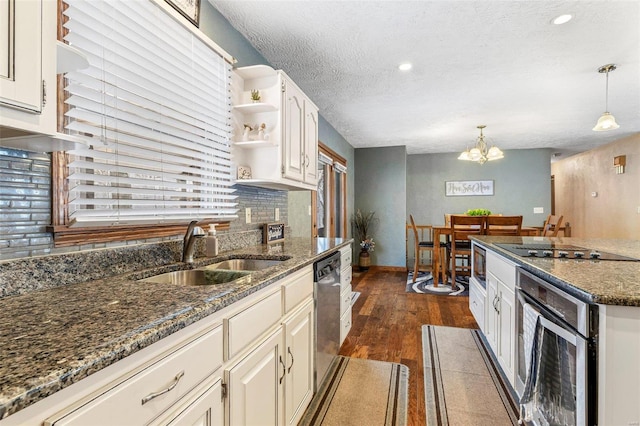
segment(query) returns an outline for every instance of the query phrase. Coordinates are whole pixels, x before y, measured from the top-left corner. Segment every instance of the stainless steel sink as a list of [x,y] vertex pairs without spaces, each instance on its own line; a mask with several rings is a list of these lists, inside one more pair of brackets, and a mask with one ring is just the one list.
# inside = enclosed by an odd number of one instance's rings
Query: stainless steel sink
[[233,281],[249,274],[249,272],[234,270],[211,270],[198,269],[194,270],[184,270],[165,273],[138,280],[142,282],[183,285],[194,285],[196,286],[221,284]]
[[232,259],[209,265],[203,268],[207,270],[219,270],[242,271],[256,271],[275,266],[284,261],[285,260],[261,259]]

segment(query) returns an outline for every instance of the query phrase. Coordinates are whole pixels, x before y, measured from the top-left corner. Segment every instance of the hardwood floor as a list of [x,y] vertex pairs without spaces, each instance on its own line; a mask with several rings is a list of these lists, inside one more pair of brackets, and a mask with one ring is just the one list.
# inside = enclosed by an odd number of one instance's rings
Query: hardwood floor
[[352,328],[340,351],[340,355],[377,360],[401,363],[409,367],[409,388],[408,425],[426,425],[421,333],[421,326],[425,324],[442,325],[476,329],[477,325],[468,307],[468,297],[460,296],[435,296],[405,292],[407,272],[372,270],[353,277],[352,284],[353,290],[362,293],[353,307]]

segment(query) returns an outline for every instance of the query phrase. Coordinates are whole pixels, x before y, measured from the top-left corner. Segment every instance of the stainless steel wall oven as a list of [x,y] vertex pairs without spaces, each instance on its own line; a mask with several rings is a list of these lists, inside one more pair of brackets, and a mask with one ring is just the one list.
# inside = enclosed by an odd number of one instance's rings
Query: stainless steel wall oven
[[597,330],[598,306],[581,301],[531,273],[518,268],[517,277],[516,320],[517,339],[516,364],[516,390],[520,398],[522,419],[525,424],[544,425],[597,425]]

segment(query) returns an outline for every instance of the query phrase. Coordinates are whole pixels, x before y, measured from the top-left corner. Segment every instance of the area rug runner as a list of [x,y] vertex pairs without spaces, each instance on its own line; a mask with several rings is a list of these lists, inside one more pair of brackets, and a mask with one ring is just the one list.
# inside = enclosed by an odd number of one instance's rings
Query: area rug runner
[[439,326],[422,325],[422,334],[425,386],[426,414],[427,426],[444,425],[472,425],[477,426],[518,425],[517,405],[507,387],[499,375],[499,372],[481,338],[480,330]]
[[407,281],[406,292],[414,293],[435,294],[439,295],[464,296],[468,296],[469,292],[469,282],[467,276],[456,276],[456,285],[452,288],[450,281],[446,284],[439,283],[437,287],[433,285],[433,276],[431,272],[419,272],[416,282],[413,284],[413,271],[409,271]]
[[299,424],[305,426],[316,425],[333,426],[363,426],[382,426],[407,425],[408,383],[409,368],[402,364],[338,356],[327,371],[327,377],[311,402]]

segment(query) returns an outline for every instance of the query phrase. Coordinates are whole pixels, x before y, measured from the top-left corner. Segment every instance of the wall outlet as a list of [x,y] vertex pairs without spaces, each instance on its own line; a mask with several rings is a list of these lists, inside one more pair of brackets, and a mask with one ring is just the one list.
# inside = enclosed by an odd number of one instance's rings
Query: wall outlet
[[275,208],[275,215],[274,213],[275,219],[273,220],[278,221],[279,221],[280,217],[280,210],[279,208]]
[[246,208],[245,211],[246,223],[249,224],[251,223],[251,208]]
[[542,207],[534,207],[533,209],[533,213],[536,214],[543,214],[544,212],[544,208]]

